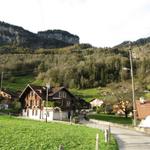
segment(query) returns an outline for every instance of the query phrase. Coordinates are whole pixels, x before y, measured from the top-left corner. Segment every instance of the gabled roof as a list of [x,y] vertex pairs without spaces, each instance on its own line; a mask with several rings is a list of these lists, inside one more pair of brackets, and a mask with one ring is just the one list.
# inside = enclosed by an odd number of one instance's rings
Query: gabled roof
[[32,89],[42,100],[45,95],[45,92],[42,91],[46,91],[46,87],[42,86],[39,86],[28,84],[19,97],[21,98],[22,96],[28,88]]
[[94,100],[90,101],[90,104],[93,106],[91,107],[100,106],[105,102],[103,100],[97,99],[92,99]]
[[37,95],[43,99],[44,98],[45,100],[46,94],[46,87],[44,86],[38,86],[30,84],[29,83],[29,87],[36,93],[37,93]]
[[143,119],[149,115],[150,115],[150,101],[146,101],[143,103],[141,103],[138,99],[136,102],[136,106],[138,117],[139,119]]
[[90,102],[97,101],[103,102],[103,100],[97,98],[93,98],[95,99],[90,100]]
[[65,87],[52,87],[49,92],[49,96],[52,96],[62,90],[64,90],[70,93],[71,94]]
[[[45,99],[46,97],[46,87],[44,86],[38,86],[30,84],[28,84],[21,94],[20,97],[22,96],[27,89],[28,88],[32,89],[41,99]],[[57,93],[62,90],[64,90],[70,94],[70,95],[74,97],[74,95],[69,92],[65,87],[53,87],[49,90],[49,94],[47,95],[51,96],[55,95]]]
[[19,91],[17,92],[15,92],[9,89],[1,89],[0,91],[1,91],[8,94],[9,95],[14,98],[18,98],[19,96]]

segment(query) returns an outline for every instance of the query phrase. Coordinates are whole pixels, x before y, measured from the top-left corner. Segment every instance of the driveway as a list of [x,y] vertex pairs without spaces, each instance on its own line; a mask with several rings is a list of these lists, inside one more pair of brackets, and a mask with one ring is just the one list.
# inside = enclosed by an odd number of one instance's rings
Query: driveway
[[[124,128],[120,127],[114,127],[112,124],[111,126],[111,133],[113,134],[117,141],[119,146],[119,150],[150,150],[150,136],[140,132],[129,129]],[[87,121],[83,121],[81,122],[87,126],[95,128],[98,128],[104,130],[104,129],[108,129],[108,124],[100,122],[96,121],[98,122]]]

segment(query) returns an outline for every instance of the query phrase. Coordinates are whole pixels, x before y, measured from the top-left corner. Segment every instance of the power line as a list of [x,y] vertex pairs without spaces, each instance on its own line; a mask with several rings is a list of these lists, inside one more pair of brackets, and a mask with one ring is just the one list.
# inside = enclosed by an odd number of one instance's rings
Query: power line
[[1,88],[2,90],[3,78],[3,71],[1,74]]

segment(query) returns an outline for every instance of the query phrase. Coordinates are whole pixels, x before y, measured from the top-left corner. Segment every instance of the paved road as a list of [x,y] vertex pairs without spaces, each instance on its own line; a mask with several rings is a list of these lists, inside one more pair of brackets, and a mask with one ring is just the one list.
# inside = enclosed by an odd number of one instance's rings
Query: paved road
[[[150,150],[150,136],[143,133],[139,132],[129,129],[127,129],[119,127],[115,127],[111,126],[111,132],[115,137],[117,141],[119,146],[119,150]],[[108,129],[108,125],[104,124],[102,124],[91,122],[83,121],[82,123],[90,127],[97,128],[104,130],[104,129]]]

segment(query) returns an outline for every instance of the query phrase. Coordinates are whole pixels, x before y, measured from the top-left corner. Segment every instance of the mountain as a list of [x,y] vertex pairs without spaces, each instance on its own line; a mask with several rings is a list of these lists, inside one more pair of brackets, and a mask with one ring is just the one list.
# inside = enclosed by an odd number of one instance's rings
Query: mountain
[[70,33],[66,31],[60,30],[53,30],[41,31],[36,34],[28,31],[20,27],[3,22],[0,21],[0,46],[5,45],[13,45],[25,47],[36,49],[34,48],[51,48],[64,47],[69,45],[78,44],[79,42],[79,37]]
[[130,45],[133,46],[143,46],[147,44],[150,44],[150,37],[146,37],[148,38],[141,38],[135,41],[125,41],[120,44],[115,46],[116,47],[120,48],[123,47],[129,47]]
[[46,30],[48,31],[44,31],[38,32],[38,36],[42,38],[49,39],[54,39],[65,42],[65,43],[72,44],[79,44],[79,37],[75,35],[73,35],[66,31],[58,30]]
[[135,41],[125,41],[118,45],[113,47],[113,49],[116,49],[123,52],[123,51],[126,52],[130,49],[132,50],[133,57],[137,59],[144,59],[149,57],[150,55],[150,37],[146,37],[148,38],[141,38]]

